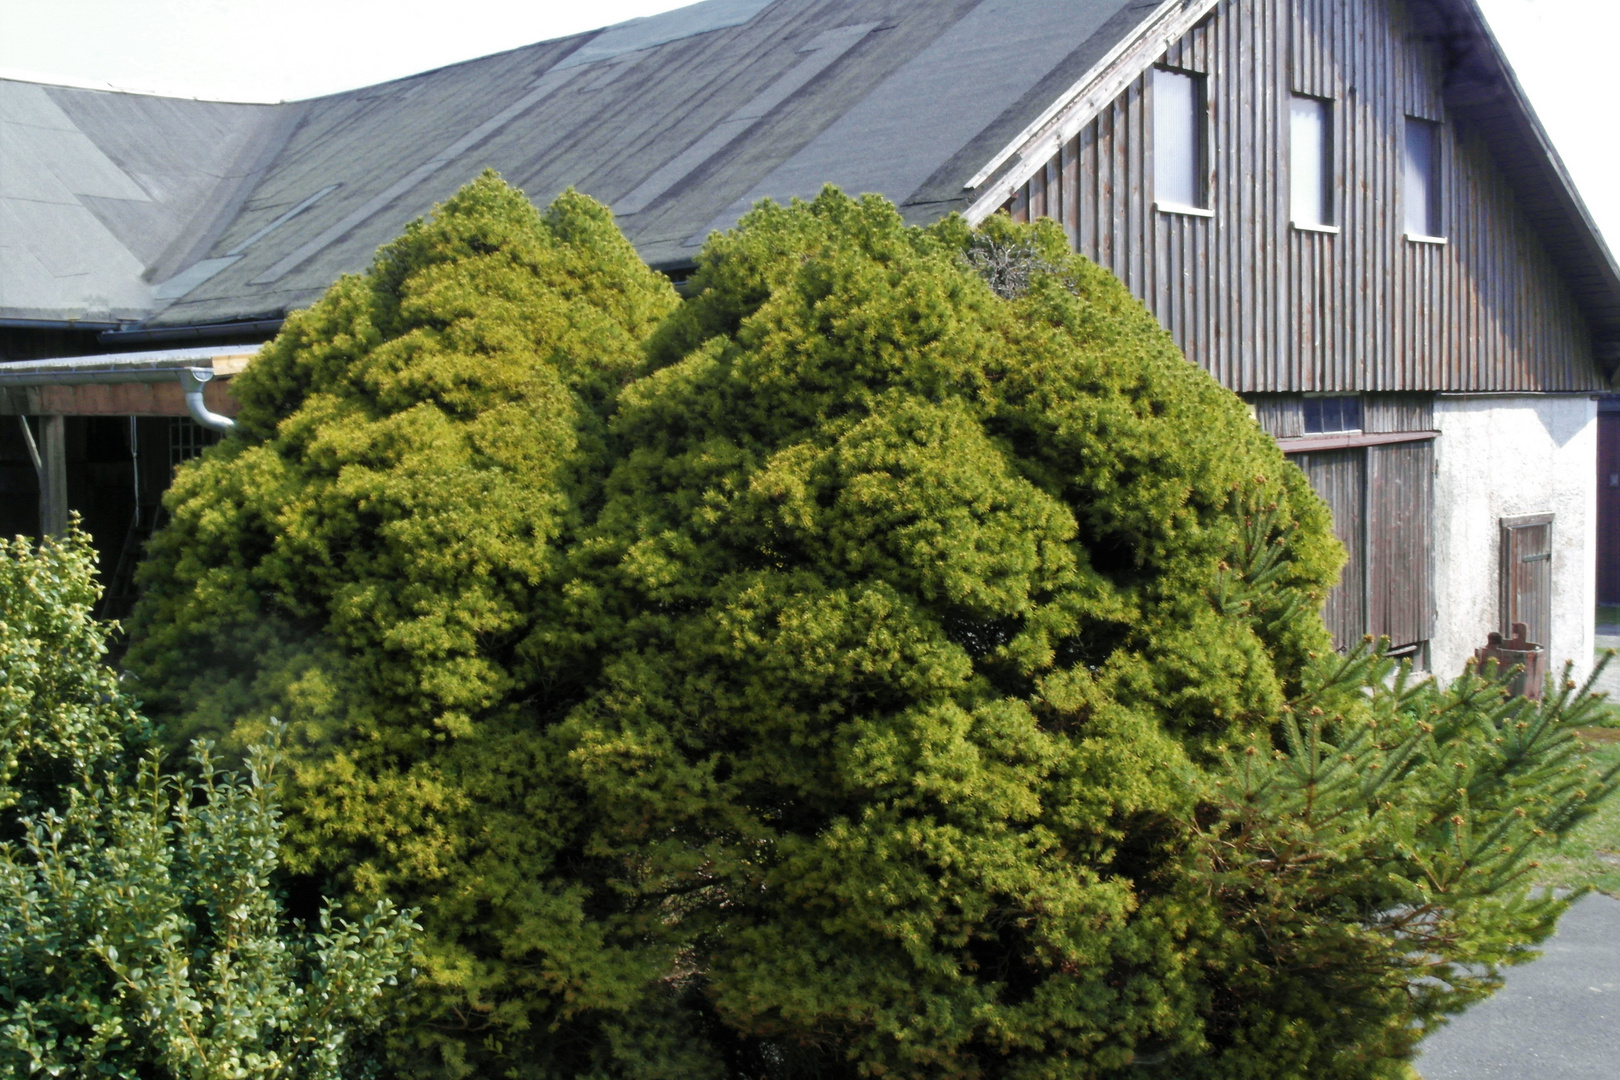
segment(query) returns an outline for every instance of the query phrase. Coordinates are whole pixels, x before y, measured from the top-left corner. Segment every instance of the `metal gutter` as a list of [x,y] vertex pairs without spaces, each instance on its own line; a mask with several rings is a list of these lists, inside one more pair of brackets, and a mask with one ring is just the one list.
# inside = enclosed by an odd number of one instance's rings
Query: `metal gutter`
[[103,344],[175,341],[227,337],[272,336],[284,325],[284,317],[252,321],[189,326],[103,330],[97,338]]
[[104,333],[114,331],[124,324],[118,322],[70,320],[40,320],[34,319],[0,318],[0,328],[8,328],[46,330],[72,330],[88,332],[99,331]]
[[232,419],[207,409],[203,396],[203,385],[217,377],[227,377],[243,370],[256,351],[238,346],[212,346],[204,347],[0,363],[0,389],[123,383],[153,384],[179,379],[189,414],[201,425],[226,433],[236,426]]
[[239,346],[214,346],[22,361],[0,362],[0,386],[84,385],[98,383],[157,382],[192,367],[206,367],[220,375],[236,374],[255,353],[256,349]]

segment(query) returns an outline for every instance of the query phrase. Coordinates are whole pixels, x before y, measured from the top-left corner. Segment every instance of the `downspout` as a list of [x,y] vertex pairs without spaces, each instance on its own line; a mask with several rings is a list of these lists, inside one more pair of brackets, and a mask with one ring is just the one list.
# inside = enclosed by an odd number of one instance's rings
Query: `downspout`
[[[166,384],[178,376],[187,412],[197,423],[215,431],[230,432],[236,427],[233,419],[210,411],[204,400],[204,385],[217,377],[230,375],[244,367],[252,352],[234,351],[234,346],[78,357],[66,357],[34,361],[0,362],[0,388],[11,387],[33,388],[59,386],[86,386],[106,384]],[[230,365],[223,371],[218,370],[222,361]]]
[[237,427],[233,419],[210,411],[204,401],[204,385],[215,377],[212,368],[192,367],[181,369],[180,376],[186,405],[189,413],[196,422],[210,429],[227,433]]
[[26,416],[20,415],[17,418],[21,426],[27,449],[37,476],[42,487],[45,481],[44,465],[33,434]]

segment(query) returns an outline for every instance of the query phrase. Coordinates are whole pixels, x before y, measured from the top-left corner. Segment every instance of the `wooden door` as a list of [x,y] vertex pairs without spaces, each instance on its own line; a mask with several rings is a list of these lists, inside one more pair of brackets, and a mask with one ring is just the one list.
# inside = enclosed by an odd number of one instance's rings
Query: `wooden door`
[[1620,604],[1620,413],[1600,413],[1598,419],[1597,536],[1597,602],[1601,604]]
[[1513,623],[1524,623],[1529,642],[1547,646],[1550,641],[1552,609],[1552,543],[1553,515],[1535,515],[1502,519],[1502,620],[1500,629],[1505,638],[1511,636]]
[[1292,456],[1306,474],[1314,490],[1327,503],[1332,516],[1334,532],[1346,549],[1348,557],[1338,584],[1330,592],[1323,609],[1323,617],[1338,649],[1346,649],[1359,642],[1368,629],[1366,558],[1367,457],[1365,449],[1318,451]]
[[1368,512],[1368,633],[1385,638],[1397,649],[1429,640],[1432,633],[1433,596],[1432,541],[1434,452],[1432,440],[1369,447]]

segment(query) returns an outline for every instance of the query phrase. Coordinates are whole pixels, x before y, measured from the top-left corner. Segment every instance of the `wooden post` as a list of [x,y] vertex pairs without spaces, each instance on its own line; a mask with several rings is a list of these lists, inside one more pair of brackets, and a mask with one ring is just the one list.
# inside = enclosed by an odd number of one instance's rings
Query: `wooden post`
[[65,418],[60,415],[40,416],[40,429],[39,451],[40,455],[39,486],[40,529],[45,536],[59,536],[65,533],[68,523],[65,429]]

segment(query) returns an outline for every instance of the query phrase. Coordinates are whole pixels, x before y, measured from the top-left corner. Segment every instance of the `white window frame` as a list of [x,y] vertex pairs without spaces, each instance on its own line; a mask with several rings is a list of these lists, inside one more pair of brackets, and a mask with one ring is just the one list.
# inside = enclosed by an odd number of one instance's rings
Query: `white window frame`
[[[1401,206],[1406,239],[1417,243],[1446,244],[1442,124],[1422,117],[1407,115],[1403,124],[1401,153],[1402,163]],[[1421,228],[1414,220],[1414,196],[1420,174],[1414,154],[1413,135],[1418,130],[1429,132],[1427,171],[1421,175],[1423,204]]]
[[[1209,126],[1208,79],[1203,73],[1162,66],[1152,68],[1150,106],[1153,119],[1152,147],[1154,154],[1154,207],[1161,212],[1213,218],[1209,169]],[[1168,105],[1166,90],[1171,84],[1169,78],[1185,79],[1190,90],[1191,120],[1188,132],[1192,139],[1190,170],[1192,188],[1190,201],[1166,196],[1166,173],[1161,151],[1166,133],[1162,129],[1165,120],[1171,119],[1167,112],[1161,113],[1161,105]]]
[[[1296,93],[1290,99],[1289,132],[1290,217],[1294,228],[1305,231],[1335,234],[1339,233],[1335,141],[1335,108],[1332,99]],[[1303,208],[1317,213],[1301,213],[1301,202],[1307,199],[1315,200],[1318,206]],[[1314,191],[1305,191],[1302,186],[1310,173],[1314,173]],[[1308,114],[1314,114],[1314,132],[1304,122]],[[1300,145],[1304,136],[1310,136],[1311,146]]]

